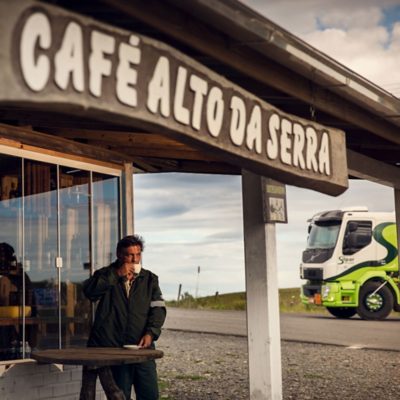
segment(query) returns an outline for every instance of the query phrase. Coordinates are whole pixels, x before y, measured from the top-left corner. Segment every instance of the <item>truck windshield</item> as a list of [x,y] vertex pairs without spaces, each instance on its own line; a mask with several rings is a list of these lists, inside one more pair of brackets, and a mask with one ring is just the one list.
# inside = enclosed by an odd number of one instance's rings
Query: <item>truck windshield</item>
[[339,231],[341,222],[339,221],[326,221],[322,222],[315,222],[312,224],[307,243],[307,249],[333,249],[335,246]]

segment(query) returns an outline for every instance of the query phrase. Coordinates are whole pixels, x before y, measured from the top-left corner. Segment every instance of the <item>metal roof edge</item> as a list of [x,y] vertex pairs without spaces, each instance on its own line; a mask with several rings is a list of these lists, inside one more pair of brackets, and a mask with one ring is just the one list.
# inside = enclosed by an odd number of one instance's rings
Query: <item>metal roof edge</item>
[[336,93],[352,99],[354,103],[365,106],[375,113],[383,117],[392,123],[400,125],[400,99],[390,93],[307,43],[301,39],[260,14],[238,0],[193,0],[189,2],[182,0],[169,0],[175,5],[196,16],[203,14],[208,16],[207,23],[228,34],[236,40],[247,39],[237,44],[250,47],[266,56],[271,58],[271,50],[278,54],[278,59],[274,59],[292,69],[301,67],[295,71],[304,75],[321,86],[325,86]]

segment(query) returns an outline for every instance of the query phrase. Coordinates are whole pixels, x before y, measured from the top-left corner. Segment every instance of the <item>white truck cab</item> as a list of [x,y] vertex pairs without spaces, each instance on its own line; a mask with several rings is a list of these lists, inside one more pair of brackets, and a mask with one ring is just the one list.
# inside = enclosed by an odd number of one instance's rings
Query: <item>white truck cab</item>
[[395,213],[371,212],[365,207],[356,207],[348,209],[324,211],[313,216],[309,221],[307,246],[303,253],[300,269],[300,277],[308,281],[302,287],[302,301],[306,304],[312,303],[326,307],[331,314],[339,318],[348,318],[358,313],[362,319],[385,319],[393,309],[400,310],[399,274],[398,261]]

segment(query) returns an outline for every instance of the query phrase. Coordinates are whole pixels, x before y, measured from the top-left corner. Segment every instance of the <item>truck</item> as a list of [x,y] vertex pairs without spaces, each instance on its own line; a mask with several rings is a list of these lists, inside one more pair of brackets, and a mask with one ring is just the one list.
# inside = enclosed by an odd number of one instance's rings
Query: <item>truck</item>
[[301,287],[301,300],[303,304],[312,304],[326,308],[332,316],[339,318],[350,318],[357,314],[364,320],[383,320],[393,311],[400,311],[400,288],[397,237],[397,232],[394,212],[370,212],[367,207],[354,207],[349,209],[331,210],[318,213],[309,219],[307,245],[302,254],[302,261],[300,265],[300,278],[308,281]]

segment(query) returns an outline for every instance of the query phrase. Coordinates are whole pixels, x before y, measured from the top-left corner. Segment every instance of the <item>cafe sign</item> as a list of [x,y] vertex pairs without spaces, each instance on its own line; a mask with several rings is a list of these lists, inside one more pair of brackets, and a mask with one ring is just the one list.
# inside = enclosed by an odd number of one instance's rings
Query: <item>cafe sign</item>
[[212,152],[223,160],[260,174],[274,178],[282,182],[310,188],[337,196],[347,188],[347,170],[344,132],[318,124],[281,111],[169,46],[139,34],[118,29],[46,4],[20,0],[11,2],[0,1],[1,34],[0,39],[0,103],[42,109],[114,122],[172,135],[176,138]]

